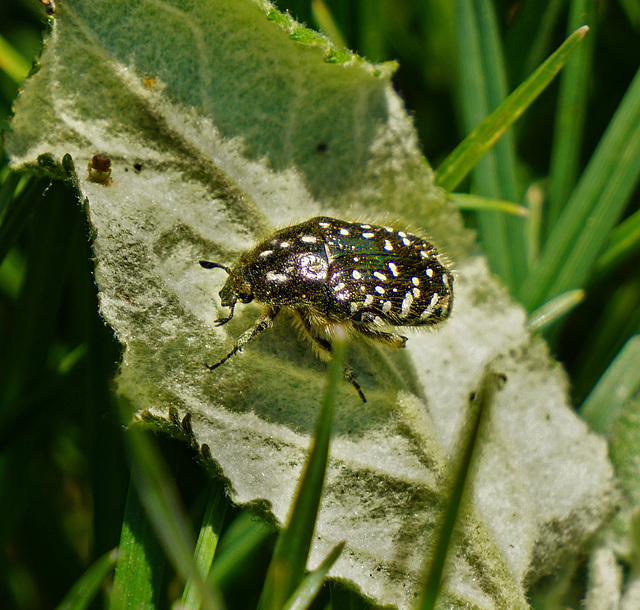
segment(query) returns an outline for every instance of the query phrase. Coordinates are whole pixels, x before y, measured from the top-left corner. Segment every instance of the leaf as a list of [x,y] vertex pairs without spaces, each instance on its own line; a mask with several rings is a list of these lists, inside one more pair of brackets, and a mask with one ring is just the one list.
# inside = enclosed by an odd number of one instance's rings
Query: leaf
[[[258,305],[240,306],[232,322],[217,329],[212,322],[223,313],[216,295],[225,275],[199,267],[200,258],[229,264],[275,226],[285,226],[320,213],[351,219],[392,222],[429,235],[448,254],[456,271],[454,315],[439,331],[411,336],[406,350],[393,352],[354,341],[345,353],[370,402],[362,404],[350,384],[339,385],[330,463],[308,568],[315,569],[341,539],[348,541],[330,573],[379,603],[408,608],[418,592],[439,511],[449,485],[441,478],[464,421],[469,394],[477,391],[487,364],[508,379],[496,398],[469,485],[472,504],[465,509],[439,602],[485,608],[526,606],[525,584],[554,569],[558,554],[574,552],[598,526],[612,502],[612,472],[605,445],[569,408],[564,371],[550,360],[545,344],[525,331],[525,315],[491,276],[482,257],[470,255],[473,239],[439,188],[421,154],[411,121],[390,84],[392,66],[371,64],[330,44],[265,3],[242,0],[191,3],[135,1],[102,3],[60,0],[39,71],[25,84],[7,140],[13,166],[54,169],[37,163],[39,155],[73,156],[77,175],[64,165],[86,202],[93,234],[101,312],[124,346],[117,390],[137,409],[135,421],[185,437],[180,422],[190,419],[189,437],[205,458],[216,460],[229,484],[232,500],[242,504],[262,500],[281,524],[287,516],[317,413],[326,369],[299,340],[288,317],[212,374],[204,366],[227,351],[232,340],[258,316]],[[111,175],[86,170],[97,152],[111,158]]]

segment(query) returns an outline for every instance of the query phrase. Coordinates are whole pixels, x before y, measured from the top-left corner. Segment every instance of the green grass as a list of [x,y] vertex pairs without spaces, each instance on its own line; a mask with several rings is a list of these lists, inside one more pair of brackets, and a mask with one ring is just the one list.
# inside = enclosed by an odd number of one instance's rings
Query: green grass
[[[313,2],[278,2],[278,7],[315,27],[314,14],[328,31],[365,58],[400,61],[396,83],[414,116],[425,154],[445,188],[469,191],[457,199],[496,273],[530,314],[531,327],[545,338],[568,371],[576,406],[590,425],[611,438],[619,454],[637,449],[620,430],[619,419],[631,420],[624,406],[638,394],[640,310],[640,209],[637,185],[640,169],[640,54],[637,10],[632,2],[611,3],[601,12],[592,0],[572,1],[569,12],[557,2],[528,3],[452,2]],[[4,156],[0,173],[0,521],[0,608],[124,607],[135,598],[140,607],[164,607],[181,598],[188,608],[255,607],[263,591],[262,607],[306,607],[339,549],[316,572],[303,580],[314,513],[310,509],[276,541],[272,526],[256,521],[251,514],[229,505],[223,484],[210,485],[210,473],[193,460],[190,445],[140,432],[124,432],[112,386],[120,347],[98,315],[85,216],[72,191],[63,184],[8,171]],[[504,101],[582,22],[586,14],[591,29],[559,77],[521,117],[490,150],[497,126],[456,147]],[[0,24],[0,107],[5,121],[44,28],[32,4],[23,2]],[[585,575],[575,569],[560,596],[550,583],[536,590],[534,599],[573,604],[585,594]],[[315,607],[353,608],[367,605],[336,583],[321,590]],[[454,176],[450,154],[465,149],[478,154]],[[322,488],[323,468],[316,466],[315,482],[300,500],[314,504]],[[639,568],[633,553],[623,566],[631,574]],[[112,550],[120,546],[116,569]],[[498,114],[504,128],[512,122]],[[329,429],[323,428],[326,451]]]

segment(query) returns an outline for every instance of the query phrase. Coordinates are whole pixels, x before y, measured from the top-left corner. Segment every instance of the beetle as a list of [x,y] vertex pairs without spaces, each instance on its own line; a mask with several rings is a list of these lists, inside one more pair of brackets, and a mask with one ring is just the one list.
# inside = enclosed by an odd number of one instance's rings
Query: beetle
[[[292,312],[320,358],[328,362],[333,352],[331,340],[339,327],[370,340],[396,348],[405,348],[407,337],[388,331],[387,327],[423,327],[436,325],[449,317],[453,303],[453,278],[435,247],[423,238],[391,227],[345,221],[322,216],[279,230],[240,257],[233,267],[200,259],[199,264],[205,269],[221,268],[229,275],[219,294],[222,307],[229,307],[229,315],[215,320],[215,326],[224,325],[232,319],[236,305],[256,300],[264,304],[263,312],[254,325],[239,335],[232,350],[220,360],[207,368],[211,371],[222,365],[260,333],[271,327],[276,316],[282,309]],[[345,364],[343,376],[355,388],[364,403],[366,399],[351,367]]]

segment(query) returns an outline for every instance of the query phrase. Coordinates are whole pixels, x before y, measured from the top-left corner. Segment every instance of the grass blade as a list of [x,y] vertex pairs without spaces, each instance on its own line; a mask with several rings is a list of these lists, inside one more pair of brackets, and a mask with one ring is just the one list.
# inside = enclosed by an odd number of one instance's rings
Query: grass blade
[[212,589],[208,588],[198,571],[192,554],[194,546],[190,525],[181,508],[176,489],[173,485],[156,448],[151,438],[137,428],[130,428],[126,436],[134,462],[132,476],[142,504],[159,540],[178,573],[186,580],[191,578],[201,598],[203,607],[211,609],[220,608],[224,606],[218,595]]
[[116,564],[117,556],[117,551],[113,550],[106,553],[90,566],[80,579],[76,582],[63,601],[57,606],[57,610],[82,610],[88,607],[100,589],[105,580],[113,570]]
[[584,346],[574,366],[576,372],[573,377],[573,394],[579,401],[587,395],[604,372],[609,364],[615,359],[628,340],[640,330],[640,309],[637,305],[640,301],[640,284],[635,276],[631,276],[628,280],[613,289],[606,302],[604,308],[595,319],[589,334],[584,342]]
[[521,292],[522,301],[531,309],[559,293],[581,286],[589,275],[591,268],[611,229],[619,219],[640,175],[640,74],[638,70],[634,79],[563,212]]
[[128,494],[123,522],[110,606],[110,610],[122,610],[126,608],[136,608],[141,610],[157,608],[159,604],[161,584],[165,561],[165,556],[148,520],[132,482],[131,481]]
[[263,522],[256,522],[249,514],[245,513],[234,520],[225,534],[219,553],[216,557],[208,576],[207,582],[214,587],[220,587],[236,573],[242,573],[243,567],[247,565],[247,558],[253,554],[258,548],[274,531],[271,525]]
[[545,304],[530,314],[527,321],[527,327],[532,332],[536,332],[548,327],[572,310],[584,300],[586,294],[584,290],[578,289],[561,294]]
[[472,211],[488,210],[503,214],[525,217],[529,215],[529,210],[523,206],[506,200],[455,192],[449,196],[449,200],[463,210]]
[[[587,91],[592,73],[593,51],[595,36],[590,36],[576,53],[569,60],[561,77],[552,148],[547,213],[547,235],[561,214],[562,208],[569,198],[578,177],[582,139],[588,98]],[[595,21],[594,16],[595,4],[594,0],[574,0],[571,4],[569,20],[569,32],[587,22]]]
[[542,189],[539,184],[533,183],[527,190],[525,194],[525,200],[527,204],[528,214],[525,229],[525,239],[528,265],[529,269],[538,259],[541,246],[541,239],[544,198],[544,194]]
[[321,587],[327,574],[343,550],[345,543],[343,542],[336,545],[318,568],[306,576],[285,605],[283,610],[303,610],[310,607]]
[[640,388],[640,334],[630,339],[599,381],[582,405],[581,410],[582,417],[597,431],[606,434],[623,406]]
[[582,40],[588,31],[588,27],[584,26],[571,35],[529,78],[510,94],[508,98],[465,138],[463,142],[444,160],[437,170],[436,175],[437,184],[448,191],[452,191],[464,178],[480,159],[500,138],[509,127],[516,121],[553,79]]
[[322,32],[327,35],[334,44],[341,48],[346,48],[347,46],[339,27],[335,21],[331,12],[327,6],[325,0],[311,0],[311,9],[313,17]]
[[618,226],[612,230],[608,237],[607,243],[603,252],[595,263],[594,272],[596,277],[600,278],[611,272],[615,267],[632,256],[637,255],[640,250],[640,210],[635,212]]
[[327,467],[338,383],[341,379],[344,338],[334,342],[334,356],[329,368],[329,380],[316,426],[313,440],[303,470],[286,527],[280,533],[268,571],[259,606],[263,610],[279,610],[301,581],[305,570],[314,532]]
[[[456,4],[457,41],[459,46],[458,61],[461,81],[463,117],[466,130],[470,132],[501,104],[507,95],[507,82],[497,24],[493,8],[487,0],[477,0],[470,2],[463,0]],[[526,259],[523,244],[523,223],[510,221],[505,215],[491,211],[482,211],[477,214],[480,238],[492,268],[500,275],[509,286],[515,287],[517,279],[524,276]],[[519,199],[515,168],[515,152],[513,134],[507,133],[478,163],[473,172],[473,189],[483,196],[511,200]]]
[[[218,542],[220,533],[226,512],[227,504],[222,482],[214,481],[211,485],[209,499],[196,545],[195,558],[198,571],[203,578],[207,576],[211,567]],[[185,586],[182,597],[183,609],[192,608],[200,608],[200,596],[196,584],[190,576]]]
[[468,423],[463,430],[457,445],[460,449],[453,462],[450,479],[451,483],[451,489],[443,509],[442,520],[438,531],[434,532],[434,554],[429,563],[420,600],[416,607],[420,610],[429,610],[436,607],[446,561],[459,511],[462,505],[466,482],[471,468],[473,453],[478,437],[483,416],[490,407],[495,392],[499,385],[500,379],[498,375],[490,371],[485,374],[478,392],[473,398],[469,410]]
[[32,64],[8,42],[4,37],[0,35],[0,69],[7,74],[7,76],[17,84],[22,83],[29,73]]

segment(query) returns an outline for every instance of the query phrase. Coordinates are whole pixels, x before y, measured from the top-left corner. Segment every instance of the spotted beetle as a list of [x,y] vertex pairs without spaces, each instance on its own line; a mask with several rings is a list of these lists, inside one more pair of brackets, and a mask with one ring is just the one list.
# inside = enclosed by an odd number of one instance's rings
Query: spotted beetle
[[[435,247],[422,238],[389,227],[343,221],[328,217],[316,217],[302,223],[279,230],[251,250],[244,253],[233,268],[214,262],[200,260],[200,265],[206,269],[219,268],[228,273],[228,278],[219,294],[222,306],[230,308],[229,315],[216,320],[215,325],[220,326],[232,320],[236,303],[249,303],[254,299],[265,304],[262,314],[255,324],[238,337],[232,350],[222,359],[206,368],[214,371],[262,331],[271,327],[280,309],[287,309],[297,317],[305,334],[323,360],[328,361],[333,351],[331,340],[338,326],[367,338],[395,348],[404,348],[408,338],[382,329],[391,326],[424,326],[437,324],[449,316],[453,304],[452,276],[442,263]],[[363,402],[367,402],[351,368],[345,365],[344,378],[353,385]]]

